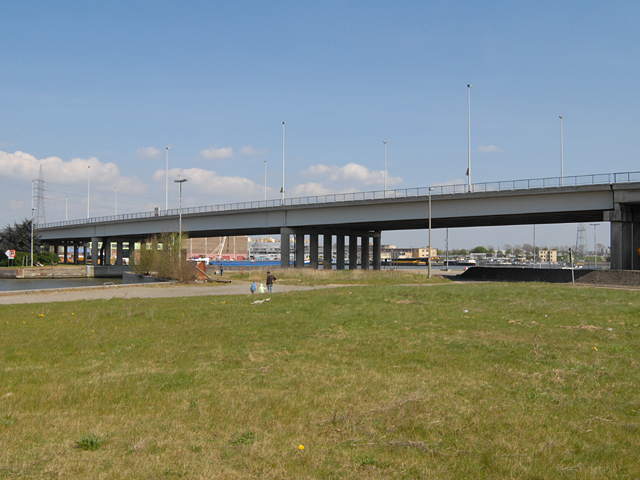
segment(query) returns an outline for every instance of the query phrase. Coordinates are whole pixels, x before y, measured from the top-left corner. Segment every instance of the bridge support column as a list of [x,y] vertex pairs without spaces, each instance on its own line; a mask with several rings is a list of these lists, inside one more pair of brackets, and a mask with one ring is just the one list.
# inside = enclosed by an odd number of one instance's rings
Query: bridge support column
[[102,240],[102,238],[98,237],[92,237],[91,240],[91,262],[93,266],[95,266],[99,265],[99,244]]
[[618,270],[640,270],[640,257],[639,253],[640,243],[640,209],[631,205],[615,204],[615,211],[605,212],[604,221],[611,221],[611,255],[610,268]]
[[341,234],[336,234],[336,270],[345,270],[345,235]]
[[369,236],[361,236],[361,268],[364,270],[369,270]]
[[355,235],[349,235],[349,270],[357,270],[358,250],[358,237]]
[[67,264],[68,262],[68,246],[69,245],[65,244],[63,246],[63,264]]
[[373,238],[373,270],[381,270],[381,237],[380,232],[375,232]]
[[304,268],[304,259],[305,255],[304,239],[305,238],[304,231],[300,230],[296,230],[295,235],[295,257],[294,268]]
[[319,235],[316,233],[311,233],[309,236],[309,245],[310,267],[312,269],[317,269],[319,261],[318,262],[319,252]]
[[110,242],[108,239],[104,239],[100,248],[100,265],[104,266],[110,264]]
[[124,252],[123,246],[123,242],[121,241],[117,241],[116,244],[116,256],[115,265],[122,266],[123,264],[123,250]]
[[332,270],[332,235],[324,232],[323,237],[323,270]]
[[293,232],[291,228],[281,228],[280,232],[281,238],[281,268],[289,268],[290,264],[290,237]]

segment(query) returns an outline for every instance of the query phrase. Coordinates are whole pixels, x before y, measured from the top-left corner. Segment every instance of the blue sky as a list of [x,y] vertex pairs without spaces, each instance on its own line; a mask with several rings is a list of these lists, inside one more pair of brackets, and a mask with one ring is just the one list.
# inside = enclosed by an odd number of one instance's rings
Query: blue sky
[[[0,226],[31,216],[31,182],[44,166],[47,222],[68,219],[86,218],[88,165],[91,165],[91,216],[114,214],[116,192],[118,213],[146,211],[165,204],[165,147],[171,145],[169,207],[177,208],[177,187],[171,181],[179,175],[189,178],[183,189],[183,207],[264,199],[264,159],[267,163],[267,198],[278,198],[282,180],[282,121],[286,121],[286,196],[383,189],[384,144],[387,140],[388,189],[467,182],[467,84],[471,83],[472,182],[560,176],[560,119],[564,115],[564,176],[640,170],[639,95],[635,81],[639,76],[640,4],[628,1],[480,2],[347,2],[171,1],[53,2],[13,2],[2,7],[0,107]],[[532,243],[531,227],[450,230],[451,247]],[[537,244],[550,246],[576,243],[576,225],[537,227]],[[407,246],[426,245],[426,232],[385,233],[382,241]],[[608,224],[598,228],[598,242],[609,245]],[[442,249],[444,232],[435,232],[434,244]]]

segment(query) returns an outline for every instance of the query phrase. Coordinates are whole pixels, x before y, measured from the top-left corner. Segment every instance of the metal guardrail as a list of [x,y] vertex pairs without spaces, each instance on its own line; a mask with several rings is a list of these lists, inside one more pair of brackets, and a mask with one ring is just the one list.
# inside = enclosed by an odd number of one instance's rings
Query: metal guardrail
[[[374,200],[428,196],[431,188],[431,195],[442,195],[470,193],[478,193],[578,186],[640,182],[640,172],[623,172],[619,173],[598,174],[564,177],[554,177],[531,179],[490,182],[471,184],[470,190],[468,184],[444,185],[438,185],[431,187],[424,187],[324,195],[270,200],[233,203],[185,208],[181,209],[183,215],[202,213],[209,213],[288,206],[340,203],[359,201]],[[36,225],[36,228],[46,228],[108,222],[109,221],[130,220],[179,215],[179,208],[152,212],[142,212],[47,223],[43,225]]]

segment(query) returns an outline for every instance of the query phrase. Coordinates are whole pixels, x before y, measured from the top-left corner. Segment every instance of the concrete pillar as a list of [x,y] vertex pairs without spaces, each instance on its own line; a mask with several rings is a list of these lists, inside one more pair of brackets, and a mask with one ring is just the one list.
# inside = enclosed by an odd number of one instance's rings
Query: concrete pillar
[[305,234],[304,236],[304,231],[297,230],[295,234],[295,268],[304,268],[304,240]]
[[323,270],[332,270],[332,235],[325,233],[323,236]]
[[345,270],[345,236],[342,234],[338,234],[336,237],[336,270]]
[[319,235],[316,233],[312,233],[309,235],[310,243],[309,241],[310,269],[317,269],[319,262],[318,258],[319,256]]
[[281,228],[280,232],[281,238],[281,268],[289,268],[290,264],[290,235],[293,233],[291,228]]
[[376,232],[373,238],[373,270],[381,270],[381,239],[380,232]]
[[116,250],[117,250],[116,257],[115,265],[119,266],[123,265],[123,253],[124,251],[123,246],[123,242],[121,241],[117,241],[116,244],[117,245]]
[[86,265],[88,264],[89,250],[89,242],[87,242],[83,244],[83,252],[84,264]]
[[369,236],[361,236],[361,268],[364,270],[369,270]]
[[68,262],[68,245],[65,243],[63,246],[63,253],[64,257],[63,264],[67,264]]
[[92,237],[91,242],[91,262],[93,266],[95,266],[99,265],[99,244],[102,240],[102,238],[98,237]]
[[615,211],[605,212],[605,221],[610,221],[611,237],[611,253],[610,268],[617,270],[640,270],[640,256],[638,250],[640,247],[640,223],[633,220],[637,219],[640,221],[640,211],[629,205],[615,204]]
[[105,266],[110,264],[110,242],[108,239],[104,239],[101,246],[100,247],[99,253],[100,261],[100,265]]
[[349,235],[349,270],[357,270],[358,248],[357,241],[358,237],[355,235]]

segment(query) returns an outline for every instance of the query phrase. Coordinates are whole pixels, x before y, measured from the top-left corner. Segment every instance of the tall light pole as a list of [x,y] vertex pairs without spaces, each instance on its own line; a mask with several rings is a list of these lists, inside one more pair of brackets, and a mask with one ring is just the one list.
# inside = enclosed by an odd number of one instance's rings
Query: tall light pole
[[384,145],[384,196],[386,199],[387,183],[387,141],[385,140],[383,141]]
[[31,238],[30,245],[31,243],[30,250],[30,266],[33,267],[33,245],[34,227],[33,222],[34,224],[34,210],[35,212],[34,203],[34,180],[32,180],[32,196],[31,217]]
[[65,221],[68,221],[68,196],[65,196]]
[[286,122],[282,121],[283,129],[283,147],[282,152],[283,150],[282,171],[282,200],[284,204],[285,194],[285,128]]
[[168,162],[169,151],[170,147],[168,145],[166,148],[166,159],[165,180],[165,215],[167,214],[168,208],[168,177],[169,173]]
[[431,242],[432,238],[431,237],[431,230],[432,224],[431,217],[432,219],[431,208],[431,192],[433,191],[433,187],[429,187],[428,205],[429,209],[428,216],[429,241],[428,252],[428,278],[431,278],[432,273],[431,272],[431,247],[432,249]]
[[563,185],[563,116],[561,115],[559,116],[560,122],[560,129],[561,149],[561,170],[560,181],[562,187]]
[[30,261],[30,266],[33,267],[33,257],[34,229],[34,213],[35,209],[36,208],[32,207],[31,212],[31,237],[30,256],[31,260]]
[[594,227],[594,255],[595,267],[597,270],[597,252],[596,233],[596,227],[599,225],[597,224],[589,224]]
[[114,186],[114,216],[117,216],[117,186]]
[[264,198],[266,204],[267,198],[267,161],[265,158],[264,163]]
[[89,164],[88,169],[88,187],[87,206],[87,219],[91,218],[90,217],[90,168],[91,168]]
[[182,239],[181,235],[182,231],[181,223],[182,225],[182,213],[181,200],[182,184],[188,180],[184,178],[180,179],[174,180],[174,183],[178,183],[179,185],[179,261],[181,261],[181,254],[182,250],[181,245]]
[[468,168],[466,174],[468,177],[468,191],[471,192],[471,157],[470,134],[470,90],[472,86],[471,84],[467,84],[468,90]]

